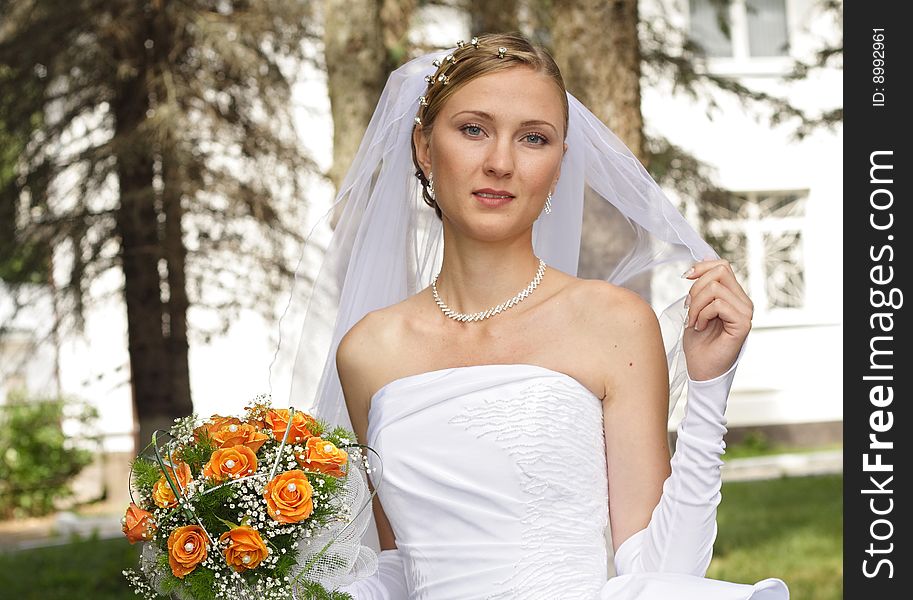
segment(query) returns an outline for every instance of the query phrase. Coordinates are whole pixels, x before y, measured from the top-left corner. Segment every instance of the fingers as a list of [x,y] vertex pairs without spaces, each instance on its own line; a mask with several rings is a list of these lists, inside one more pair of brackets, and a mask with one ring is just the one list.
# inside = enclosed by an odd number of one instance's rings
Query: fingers
[[732,292],[738,299],[738,303],[746,306],[749,311],[753,311],[753,303],[736,278],[730,263],[725,260],[703,261],[695,264],[683,277],[696,280],[689,293],[692,301],[710,284],[717,282]]
[[709,313],[705,313],[706,308],[718,303],[724,303],[729,309],[727,315],[730,325],[740,329],[750,329],[750,322],[753,316],[751,307],[743,301],[744,300],[718,281],[711,281],[701,289],[696,296],[691,297],[686,327],[694,326],[696,331],[700,331],[705,327],[708,320],[717,314],[702,320],[702,316]]
[[746,319],[745,315],[738,311],[728,302],[720,298],[715,298],[701,310],[697,314],[695,324],[695,331],[702,331],[712,319],[718,318],[722,321],[725,329],[729,330],[734,334],[746,333],[750,326],[750,319]]
[[698,262],[692,265],[691,268],[682,275],[683,278],[692,279],[696,279],[715,266],[730,264],[725,259],[707,259]]

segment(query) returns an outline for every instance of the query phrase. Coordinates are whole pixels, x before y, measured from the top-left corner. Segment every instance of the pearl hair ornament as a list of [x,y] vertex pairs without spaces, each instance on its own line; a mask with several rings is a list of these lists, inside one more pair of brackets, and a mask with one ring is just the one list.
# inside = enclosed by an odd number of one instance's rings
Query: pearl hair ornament
[[[444,73],[439,73],[436,78],[434,74],[426,75],[424,78],[430,89],[435,83],[440,83],[445,87],[450,81],[450,77]],[[433,66],[440,70],[442,66],[446,68],[454,64],[458,61],[454,53],[448,54],[444,59],[436,59],[432,62]],[[468,50],[470,45],[474,49],[479,49],[479,38],[474,36],[468,44],[462,40],[457,42],[457,52]],[[427,185],[429,197],[434,201],[433,177],[429,174]],[[421,110],[428,106],[428,102],[426,94],[419,97],[419,105]],[[503,47],[499,47],[497,51],[498,58],[503,59],[507,52],[507,48]],[[422,121],[420,116],[415,116],[414,121],[415,125],[421,127]],[[545,213],[551,212],[551,207],[548,199],[546,199]],[[420,171],[416,171],[416,176],[419,180],[423,180],[423,175]]]

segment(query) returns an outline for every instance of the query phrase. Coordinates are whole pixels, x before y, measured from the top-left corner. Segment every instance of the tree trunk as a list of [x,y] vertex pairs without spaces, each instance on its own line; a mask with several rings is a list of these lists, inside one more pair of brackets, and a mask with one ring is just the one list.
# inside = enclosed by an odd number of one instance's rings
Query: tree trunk
[[[182,382],[186,381],[186,296],[183,285],[183,256],[174,274],[181,279],[174,282],[171,296],[175,301],[177,319],[169,323],[162,295],[164,284],[159,262],[175,259],[170,249],[168,256],[163,256],[159,228],[160,211],[153,186],[154,170],[154,143],[151,137],[139,134],[150,106],[149,59],[142,42],[147,39],[148,23],[138,24],[136,35],[125,37],[134,45],[121,50],[129,54],[135,69],[132,77],[117,80],[112,105],[116,141],[120,140],[116,157],[120,202],[116,218],[124,276],[124,295],[127,312],[128,343],[134,411],[139,425],[136,447],[139,451],[150,442],[153,430],[170,428],[175,418],[192,412],[188,387],[181,393]],[[183,350],[167,334],[176,327],[180,334],[175,340],[183,339]],[[174,366],[182,357],[185,364],[182,369]],[[166,231],[176,225],[165,223]],[[176,227],[180,230],[179,218]]]
[[[640,70],[640,47],[637,28],[639,18],[637,0],[555,0],[552,29],[553,50],[569,91],[610,127],[640,160],[644,161],[643,120],[641,111]],[[634,231],[614,207],[604,202],[585,198],[579,277],[606,278],[609,274],[604,265],[616,263],[634,244]],[[641,277],[626,284],[649,299],[649,279]]]
[[163,183],[162,202],[165,218],[163,242],[164,256],[166,262],[168,288],[166,345],[170,367],[170,380],[172,391],[172,409],[176,412],[175,416],[187,416],[193,411],[190,383],[187,314],[189,303],[187,294],[185,269],[186,261],[186,248],[184,244],[182,224],[184,212],[182,201],[181,179],[176,172],[178,166],[171,158],[171,152],[166,148],[162,155],[162,165]]
[[517,0],[504,0],[500,2],[492,2],[488,0],[469,0],[467,9],[471,17],[471,29],[472,35],[479,35],[485,33],[507,33],[519,31],[518,11]]
[[[159,265],[158,221],[152,185],[153,163],[150,144],[125,143],[117,156],[120,204],[117,214],[117,228],[120,239],[124,278],[124,296],[127,310],[128,348],[131,371],[131,385],[135,414],[139,424],[138,450],[148,444],[153,429],[169,427],[173,417],[169,361],[163,333],[163,311]],[[115,136],[125,139],[136,139],[135,133],[148,108],[148,92],[142,73],[137,78],[122,80],[113,105],[115,120]]]
[[[334,127],[333,163],[329,175],[336,188],[340,187],[342,180],[354,157],[372,115],[386,78],[387,52],[385,48],[380,16],[380,2],[376,0],[324,0],[325,27],[324,38],[328,88]],[[334,228],[341,214],[341,206],[332,215],[332,224]]]
[[[184,208],[182,204],[184,193],[184,183],[189,178],[181,164],[181,155],[175,137],[164,136],[159,148],[162,188],[160,197],[164,223],[160,230],[161,245],[166,267],[168,296],[165,308],[166,319],[163,327],[170,374],[173,418],[189,415],[193,409],[190,384],[187,312],[189,305],[186,281],[186,250],[183,235]],[[174,33],[178,27],[170,20],[168,11],[159,10],[155,18],[155,43],[153,49],[158,69],[165,71],[171,68],[170,56],[175,46]],[[167,73],[162,73],[157,79],[156,98],[163,104],[168,101],[168,91],[163,83]]]
[[380,25],[382,29],[383,43],[386,49],[386,59],[384,67],[385,76],[403,64],[408,55],[409,46],[408,37],[412,16],[416,8],[417,0],[381,0]]

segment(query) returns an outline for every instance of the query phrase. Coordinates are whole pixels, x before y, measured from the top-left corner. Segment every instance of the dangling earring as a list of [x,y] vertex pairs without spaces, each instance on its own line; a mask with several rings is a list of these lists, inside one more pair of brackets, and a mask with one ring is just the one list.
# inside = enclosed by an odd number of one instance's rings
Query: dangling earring
[[429,172],[428,183],[428,194],[432,200],[436,200],[434,188],[433,183],[433,172]]
[[550,191],[547,196],[544,208],[544,212],[547,214],[551,213],[552,209],[551,206],[551,202],[552,194]]

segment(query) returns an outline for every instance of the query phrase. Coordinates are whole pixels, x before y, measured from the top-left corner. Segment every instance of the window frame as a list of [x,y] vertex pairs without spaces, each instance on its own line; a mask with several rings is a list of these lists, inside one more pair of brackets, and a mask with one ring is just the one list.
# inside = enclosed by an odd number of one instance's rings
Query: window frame
[[[795,41],[793,26],[795,19],[794,9],[792,0],[784,0],[784,15],[788,50],[784,56],[750,56],[750,43],[748,32],[748,16],[746,0],[731,0],[729,7],[730,39],[732,46],[732,56],[717,57],[713,56],[706,57],[706,66],[708,71],[718,75],[735,77],[748,76],[782,76],[790,72],[794,64],[793,52]],[[692,40],[691,4],[692,0],[688,0],[688,4],[684,15],[687,37]]]
[[[804,247],[807,242],[808,218],[807,209],[811,194],[808,188],[793,189],[737,190],[723,190],[726,195],[745,197],[747,201],[746,216],[741,218],[725,219],[699,217],[702,236],[718,235],[727,232],[735,232],[745,236],[747,281],[739,281],[750,293],[754,307],[753,325],[757,328],[768,328],[832,324],[816,317],[817,312],[809,303],[808,276],[809,266],[807,262],[808,253]],[[803,246],[801,261],[803,284],[801,306],[768,308],[768,269],[765,261],[764,234],[795,231],[800,233]],[[794,195],[804,198],[805,210],[801,216],[765,216],[761,214],[757,199],[765,197]],[[713,248],[720,254],[721,248]],[[721,258],[730,259],[721,254]]]

